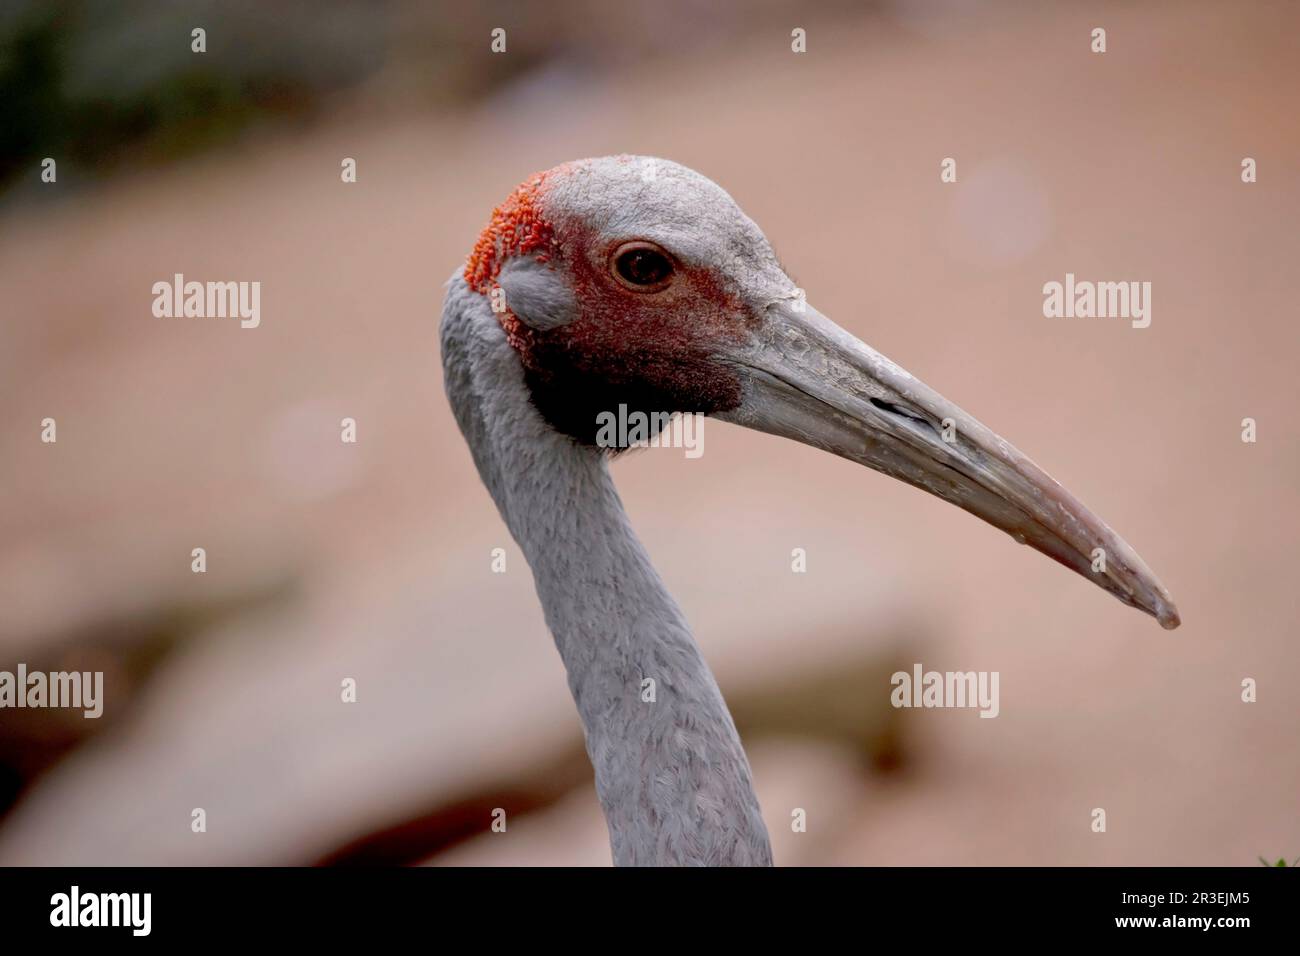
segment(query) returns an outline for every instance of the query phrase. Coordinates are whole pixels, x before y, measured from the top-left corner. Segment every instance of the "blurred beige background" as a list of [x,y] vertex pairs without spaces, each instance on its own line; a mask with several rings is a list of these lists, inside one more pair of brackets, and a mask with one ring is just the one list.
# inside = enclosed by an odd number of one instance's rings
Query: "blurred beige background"
[[[33,159],[0,207],[0,409],[0,667],[104,669],[107,713],[98,723],[56,712],[0,711],[0,755],[8,814],[0,819],[0,864],[416,862],[459,864],[609,864],[608,846],[567,687],[523,562],[478,480],[443,396],[436,334],[442,289],[496,204],[527,174],[569,159],[624,151],[670,157],[715,178],[761,226],[816,307],[1015,442],[1129,540],[1175,594],[1185,623],[1174,633],[960,511],[884,477],[795,444],[709,422],[701,460],[664,450],[625,456],[613,469],[634,524],[683,607],[741,725],[779,864],[1257,864],[1257,857],[1300,856],[1297,608],[1296,273],[1300,8],[1291,3],[1020,5],[898,2],[809,13],[775,4],[612,10],[574,3],[567,18],[489,7],[462,21],[401,5],[376,7],[375,64],[289,116],[257,120],[219,144],[176,158],[133,147],[90,184],[73,170],[43,188]],[[999,670],[1002,712],[890,710],[888,673],[917,661],[937,670]],[[172,275],[262,282],[262,323],[152,317],[151,285]],[[1152,281],[1153,323],[1042,317],[1042,285],[1069,272],[1086,279]],[[463,68],[448,80],[417,41],[437,25]],[[511,68],[485,64],[493,25],[509,29]],[[343,416],[358,420],[358,444],[338,441]],[[790,573],[791,548],[808,550],[808,574]],[[339,182],[341,158],[357,158],[358,183]],[[1088,51],[1093,26],[1108,30],[1108,53]],[[808,29],[808,53],[790,53],[792,27]],[[1259,183],[1240,182],[1242,157],[1258,160]],[[207,548],[208,573],[190,573],[190,550]],[[945,156],[957,158],[959,182],[938,182]],[[487,832],[496,806],[510,814],[506,834]],[[39,442],[44,417],[58,420],[58,444]],[[339,702],[343,678],[357,679],[358,703]],[[1258,703],[1240,702],[1244,677],[1259,681]],[[808,833],[789,832],[794,807],[808,811]],[[1242,418],[1258,420],[1258,443],[1240,441]],[[508,573],[489,572],[494,547],[506,548]],[[206,809],[208,833],[190,832],[192,808]],[[1108,832],[1090,832],[1092,808],[1106,808]]]

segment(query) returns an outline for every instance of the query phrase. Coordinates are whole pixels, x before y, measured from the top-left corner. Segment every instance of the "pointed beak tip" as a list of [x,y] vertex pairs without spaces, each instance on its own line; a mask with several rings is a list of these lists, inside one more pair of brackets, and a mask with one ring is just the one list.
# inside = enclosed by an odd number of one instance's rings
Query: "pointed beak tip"
[[1169,593],[1165,592],[1160,595],[1153,610],[1148,612],[1160,622],[1160,626],[1167,631],[1172,631],[1184,622],[1178,613],[1178,607],[1174,605],[1173,598],[1169,598]]
[[[1065,489],[1008,442],[805,303],[797,309],[782,301],[764,311],[764,332],[728,361],[748,371],[746,399],[728,420],[821,448],[918,487],[971,513],[1094,582],[1124,603],[1154,617],[1166,631],[1178,628],[1182,621],[1172,598],[1133,549]],[[1110,567],[1093,565],[1097,548],[1117,559]],[[942,421],[958,440],[939,439],[935,421]]]

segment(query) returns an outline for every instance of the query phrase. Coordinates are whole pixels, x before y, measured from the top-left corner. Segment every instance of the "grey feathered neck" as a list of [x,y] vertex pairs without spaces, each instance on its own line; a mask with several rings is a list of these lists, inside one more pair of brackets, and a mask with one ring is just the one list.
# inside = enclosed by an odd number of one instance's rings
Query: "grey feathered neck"
[[[468,288],[459,273],[450,281],[440,328],[447,395],[482,478],[532,570],[546,620],[562,658],[584,730],[616,865],[771,865],[771,853],[743,749],[726,705],[681,613],[630,526],[601,454],[554,431],[532,407],[520,363],[484,298]],[[654,703],[643,700],[643,680],[654,680]]]

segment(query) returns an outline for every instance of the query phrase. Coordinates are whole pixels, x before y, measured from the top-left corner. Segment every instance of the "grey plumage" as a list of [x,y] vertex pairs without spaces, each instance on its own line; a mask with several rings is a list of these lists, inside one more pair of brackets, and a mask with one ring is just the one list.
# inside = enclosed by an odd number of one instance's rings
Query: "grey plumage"
[[[674,162],[636,157],[608,157],[567,164],[526,181],[493,217],[466,266],[449,281],[440,332],[447,394],[485,484],[529,564],[582,721],[616,864],[771,864],[771,853],[744,751],[719,689],[682,616],[629,525],[601,450],[586,443],[595,415],[630,400],[652,412],[699,412],[818,447],[913,485],[980,517],[1174,628],[1179,620],[1172,598],[1129,545],[1010,443],[812,308],[780,266],[763,234],[718,185]],[[667,281],[631,279],[618,265],[627,250],[648,248],[667,269]],[[641,699],[645,678],[656,681],[655,702]],[[504,291],[507,311],[495,313],[489,299]],[[1097,548],[1108,556],[1104,568],[1092,570]]]
[[[771,864],[768,838],[752,788],[750,768],[726,705],[683,617],[630,526],[610,476],[604,455],[553,431],[532,406],[519,361],[485,298],[469,290],[459,272],[449,282],[441,329],[446,391],[479,471],[507,525],[527,559],[582,722],[616,865],[679,864]],[[642,702],[641,683],[646,676],[656,680],[656,702]]]

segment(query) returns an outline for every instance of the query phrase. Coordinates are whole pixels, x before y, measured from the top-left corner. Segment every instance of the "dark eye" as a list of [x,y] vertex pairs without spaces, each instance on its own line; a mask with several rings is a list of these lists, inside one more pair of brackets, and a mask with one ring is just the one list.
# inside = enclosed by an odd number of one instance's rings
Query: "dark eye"
[[655,291],[666,286],[672,278],[673,264],[667,255],[658,247],[646,242],[625,243],[616,252],[613,260],[614,274],[622,284],[637,291]]

